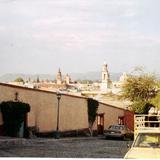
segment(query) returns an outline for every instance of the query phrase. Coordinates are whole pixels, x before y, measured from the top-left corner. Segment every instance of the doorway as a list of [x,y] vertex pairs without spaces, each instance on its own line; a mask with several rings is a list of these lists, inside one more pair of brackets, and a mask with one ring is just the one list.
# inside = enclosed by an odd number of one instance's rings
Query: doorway
[[119,116],[118,119],[118,124],[120,125],[124,125],[124,116]]
[[97,133],[100,135],[104,133],[104,113],[100,113],[102,114],[97,114]]

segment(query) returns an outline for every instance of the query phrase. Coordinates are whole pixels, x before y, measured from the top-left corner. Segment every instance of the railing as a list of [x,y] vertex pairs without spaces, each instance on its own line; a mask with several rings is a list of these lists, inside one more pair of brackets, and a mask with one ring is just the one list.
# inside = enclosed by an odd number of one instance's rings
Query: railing
[[143,114],[143,115],[141,114],[137,114],[139,115],[134,115],[134,137],[136,137],[139,131],[143,130],[154,129],[159,129],[160,131],[160,115],[149,115],[151,114],[147,115]]

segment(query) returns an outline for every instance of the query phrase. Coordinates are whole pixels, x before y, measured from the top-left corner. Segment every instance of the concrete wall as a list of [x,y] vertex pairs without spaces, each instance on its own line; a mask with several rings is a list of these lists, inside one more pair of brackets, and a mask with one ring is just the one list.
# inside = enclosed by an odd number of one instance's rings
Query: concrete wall
[[[28,114],[27,121],[27,123],[29,127],[34,126],[40,131],[38,132],[49,132],[54,131],[56,130],[57,118],[57,98],[56,93],[45,91],[43,91],[32,89],[5,84],[0,83],[0,102],[14,100],[15,98],[15,94],[17,91],[18,95],[18,100],[26,103],[30,104],[31,108],[31,110]],[[74,130],[88,128],[88,121],[87,104],[87,100],[86,98],[78,97],[74,96],[62,95],[60,102],[60,111],[59,126],[59,130],[62,131]],[[0,112],[0,122],[1,126],[3,124],[2,120],[2,116]]]
[[[106,130],[109,126],[110,125],[114,124],[118,124],[118,117],[120,116],[124,116],[124,112],[126,111],[117,107],[112,106],[107,104],[101,103],[99,103],[98,112],[98,114],[104,113],[104,130]],[[94,129],[97,129],[97,118],[94,124]]]
[[[27,119],[27,125],[30,127],[36,127],[39,131],[40,132],[49,132],[56,131],[57,119],[57,98],[56,93],[52,92],[26,88],[17,86],[0,83],[0,103],[3,101],[8,101],[12,100],[12,102],[15,98],[15,94],[17,91],[18,95],[18,100],[26,103],[30,104],[31,108],[31,110],[28,114]],[[60,102],[59,123],[59,130],[62,131],[79,130],[83,129],[88,128],[88,115],[87,98],[76,96],[72,96],[64,94],[62,94]],[[99,103],[98,112],[99,113],[104,113],[104,130],[108,128],[109,125],[114,124],[118,124],[118,117],[120,116],[124,116],[124,114],[125,110],[109,105],[103,103]],[[0,125],[2,125],[3,124],[1,112],[0,113]],[[94,129],[97,130],[97,119],[94,124]]]

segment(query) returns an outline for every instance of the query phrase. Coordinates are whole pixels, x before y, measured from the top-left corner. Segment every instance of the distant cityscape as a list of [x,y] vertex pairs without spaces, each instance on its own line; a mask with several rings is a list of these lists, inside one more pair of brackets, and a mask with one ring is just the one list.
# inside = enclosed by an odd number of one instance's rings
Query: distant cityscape
[[[66,83],[75,83],[79,82],[82,83],[86,83],[101,82],[101,76],[102,72],[100,71],[95,72],[77,73],[72,73],[64,75],[64,73],[61,74],[61,70],[59,67],[59,71],[58,71],[60,75],[59,76],[61,82],[57,82],[57,75],[55,74],[52,75],[48,74],[7,74],[0,76],[0,82],[8,83],[12,83],[15,82],[16,79],[20,77],[24,80],[24,83],[32,82],[36,83],[38,78],[39,83],[40,82],[44,82],[42,83],[49,82],[53,82],[62,84],[63,83],[62,79],[64,79],[64,82],[67,77],[71,79],[69,81],[72,79],[72,82],[68,82]],[[118,81],[122,73],[108,73],[109,79],[112,81]],[[108,70],[106,67],[106,72],[108,72]]]
[[[28,80],[29,78],[33,80],[36,80],[38,76],[40,80],[55,80],[56,78],[56,74],[32,74],[16,73],[6,73],[8,74],[1,75],[0,78],[0,82],[7,82],[14,81],[17,77],[21,77],[25,80]],[[101,71],[89,71],[91,72],[81,73],[69,73],[69,74],[72,78],[72,79],[76,81],[81,80],[79,81],[85,80],[100,81],[101,79]],[[110,72],[110,76],[111,80],[115,81],[119,80],[119,79],[122,74],[121,72],[118,73],[114,72]],[[62,71],[63,73],[63,70]]]
[[[66,94],[81,96],[89,97],[94,98],[105,103],[105,102],[120,107],[120,106],[124,107],[124,104],[125,103],[117,99],[115,99],[115,95],[119,95],[121,90],[121,86],[124,82],[127,77],[127,73],[114,73],[110,74],[108,65],[105,63],[101,66],[99,67],[102,69],[98,72],[91,72],[78,74],[64,74],[59,67],[56,74],[52,76],[52,75],[43,74],[35,75],[15,74],[8,74],[1,77],[0,76],[0,81],[6,83],[18,86],[22,86],[24,87],[37,89],[55,92],[59,91]],[[21,77],[21,80],[17,79]],[[129,102],[125,102],[127,105],[128,103]]]

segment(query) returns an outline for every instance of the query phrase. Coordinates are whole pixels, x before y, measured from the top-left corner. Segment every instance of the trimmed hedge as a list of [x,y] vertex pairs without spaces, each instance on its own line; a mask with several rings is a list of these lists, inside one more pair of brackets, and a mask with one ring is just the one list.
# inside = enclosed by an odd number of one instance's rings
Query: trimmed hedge
[[3,120],[3,124],[5,135],[15,137],[19,136],[18,135],[18,133],[20,129],[21,125],[25,118],[25,114],[30,111],[30,105],[26,103],[10,101],[6,101],[8,102],[3,102],[0,104],[0,108],[2,113]]

